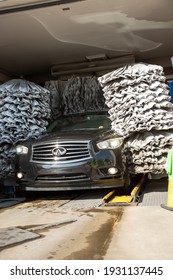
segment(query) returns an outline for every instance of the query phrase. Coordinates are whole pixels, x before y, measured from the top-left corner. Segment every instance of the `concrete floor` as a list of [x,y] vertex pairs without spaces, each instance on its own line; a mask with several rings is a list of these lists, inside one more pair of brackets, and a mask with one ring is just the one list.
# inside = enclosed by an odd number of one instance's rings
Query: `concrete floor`
[[[19,234],[18,237],[33,240],[28,243],[23,243],[15,247],[6,249],[0,252],[0,259],[30,259],[32,255],[33,259],[98,259],[111,260],[173,260],[173,212],[161,207],[162,202],[166,206],[168,192],[167,179],[148,181],[145,189],[140,199],[139,206],[99,206],[100,200],[91,207],[91,202],[88,197],[70,201],[64,205],[64,201],[55,200],[51,201],[42,200],[33,202],[27,202],[9,207],[2,207],[0,214],[1,223],[0,227],[2,230],[0,237],[3,248],[3,242],[9,242],[5,229],[11,230],[7,232],[13,237],[15,233],[15,227]],[[33,235],[28,227],[35,225],[43,225],[43,236],[41,239]],[[69,223],[64,227],[51,229],[50,223],[56,223],[62,219]],[[32,247],[36,248],[39,244],[39,250],[33,251]],[[47,247],[42,246],[46,240]],[[3,206],[5,202],[3,200],[0,206]],[[19,229],[19,225],[24,227]],[[50,231],[45,229],[50,227]],[[86,212],[87,205],[89,207]]]
[[165,209],[163,206],[167,206],[168,190],[168,178],[161,178],[163,179],[148,180],[144,190],[141,196],[137,207],[124,207],[124,212],[122,216],[121,221],[117,226],[114,232],[111,243],[107,251],[105,258],[106,259],[141,260],[173,260],[173,204],[170,210]]
[[105,256],[105,259],[134,260],[173,260],[173,212],[166,210],[159,206],[143,206],[139,207],[131,207],[125,208],[121,221],[117,226],[115,230],[109,247]]

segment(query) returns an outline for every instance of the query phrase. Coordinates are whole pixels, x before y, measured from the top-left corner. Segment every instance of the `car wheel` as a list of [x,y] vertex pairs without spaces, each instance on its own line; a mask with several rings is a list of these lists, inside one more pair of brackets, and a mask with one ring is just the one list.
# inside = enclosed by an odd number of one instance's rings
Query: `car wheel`
[[126,172],[124,178],[124,190],[125,194],[130,194],[131,191],[133,187],[132,185],[133,185],[132,175],[130,173]]
[[138,184],[141,179],[143,175],[144,174],[131,174],[127,172],[125,175],[124,186],[125,192],[128,194],[130,194],[134,187]]
[[124,185],[124,189],[126,194],[130,194],[133,189],[139,182],[142,176],[142,174],[132,174],[128,172],[125,173]]

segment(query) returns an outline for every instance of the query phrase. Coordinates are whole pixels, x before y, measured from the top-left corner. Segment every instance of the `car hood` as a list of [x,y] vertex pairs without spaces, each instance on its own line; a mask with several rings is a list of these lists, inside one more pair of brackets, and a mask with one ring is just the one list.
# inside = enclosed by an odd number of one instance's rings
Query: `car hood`
[[86,140],[90,141],[96,139],[102,139],[105,137],[111,137],[109,136],[114,134],[113,133],[112,131],[102,130],[77,130],[73,131],[61,131],[50,133],[48,133],[37,140],[33,142],[44,142],[58,140],[64,141],[69,140]]

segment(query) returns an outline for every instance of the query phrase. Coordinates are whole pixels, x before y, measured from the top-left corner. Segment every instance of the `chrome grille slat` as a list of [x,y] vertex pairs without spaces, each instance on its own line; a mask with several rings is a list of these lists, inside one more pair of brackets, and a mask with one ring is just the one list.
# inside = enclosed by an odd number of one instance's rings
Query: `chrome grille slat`
[[[41,162],[45,163],[46,162],[50,163],[53,162],[59,163],[64,162],[62,163],[69,162],[67,163],[72,162],[79,161],[84,159],[91,158],[91,156],[89,148],[89,141],[84,141],[80,142],[74,141],[66,141],[68,142],[63,141],[63,142],[46,143],[42,144],[37,144],[33,145],[32,150],[32,155],[31,160],[35,162]],[[58,147],[62,147],[66,149],[66,153],[65,154],[58,157],[52,154],[52,150]]]
[[86,151],[82,152],[78,153],[80,152],[67,152],[66,155],[72,155],[79,154],[77,155],[84,154],[85,156],[85,153],[88,154],[88,151]]
[[86,148],[68,148],[69,152],[71,150],[89,150]]
[[49,143],[48,145],[44,144],[45,145],[41,144],[42,145],[38,144],[35,144],[34,146],[36,150],[37,148],[40,149],[41,147],[45,148],[54,147],[63,146],[67,146],[71,147],[72,145],[78,147],[80,144],[80,146],[84,146],[85,148],[86,144],[79,142],[78,144],[77,142],[69,143],[68,144],[64,142],[56,142],[51,144]]

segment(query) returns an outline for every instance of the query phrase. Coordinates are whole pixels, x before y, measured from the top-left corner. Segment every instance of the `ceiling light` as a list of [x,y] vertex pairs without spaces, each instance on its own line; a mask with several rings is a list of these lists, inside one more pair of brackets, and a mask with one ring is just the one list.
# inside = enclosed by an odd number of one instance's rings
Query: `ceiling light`
[[173,57],[172,55],[171,59],[172,69],[173,67]]

